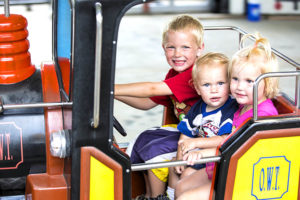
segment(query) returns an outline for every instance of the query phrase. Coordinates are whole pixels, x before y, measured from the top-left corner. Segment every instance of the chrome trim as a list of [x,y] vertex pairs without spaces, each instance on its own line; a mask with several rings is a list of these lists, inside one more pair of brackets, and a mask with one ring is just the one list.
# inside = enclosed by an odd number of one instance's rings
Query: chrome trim
[[103,29],[102,27],[103,23],[102,10],[102,6],[98,1],[95,5],[96,13],[96,32],[95,61],[95,66],[94,93],[94,103],[93,120],[91,125],[95,128],[99,127],[100,109],[100,92],[101,84],[100,86],[101,80],[100,82],[101,76],[101,70],[102,42],[102,33]]

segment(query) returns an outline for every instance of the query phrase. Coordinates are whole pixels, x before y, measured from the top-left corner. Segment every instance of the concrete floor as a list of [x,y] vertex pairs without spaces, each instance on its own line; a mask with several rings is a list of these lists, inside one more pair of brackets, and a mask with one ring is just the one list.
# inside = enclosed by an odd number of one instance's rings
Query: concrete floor
[[[116,67],[115,83],[123,83],[139,81],[158,81],[163,80],[165,75],[169,68],[164,56],[161,46],[161,35],[165,26],[175,15],[170,14],[166,15],[126,15],[121,22],[119,34]],[[205,26],[235,26],[251,33],[257,31],[270,40],[272,47],[296,61],[300,63],[300,54],[298,45],[300,44],[300,17],[295,16],[283,17],[285,16],[264,18],[258,22],[250,22],[243,16],[236,16],[216,15],[201,13],[193,13],[191,15],[200,19],[201,23]],[[52,42],[51,5],[33,5],[30,12],[23,6],[11,6],[11,13],[16,13],[24,15],[28,21],[28,26],[30,46],[30,51],[32,58],[32,63],[39,67],[41,62],[52,60]],[[147,128],[160,125],[162,118],[162,107],[158,106],[148,111],[141,111],[132,108],[119,102],[115,101],[114,115],[122,123],[129,136],[125,138],[116,133],[117,142],[123,142],[132,140],[136,135]],[[229,57],[238,49],[238,34],[230,31],[211,31],[205,33],[205,52],[214,51],[223,52]],[[290,96],[294,96],[294,81],[286,78],[280,82],[282,91],[287,92]],[[295,69],[286,64],[281,62],[281,71],[290,70]]]

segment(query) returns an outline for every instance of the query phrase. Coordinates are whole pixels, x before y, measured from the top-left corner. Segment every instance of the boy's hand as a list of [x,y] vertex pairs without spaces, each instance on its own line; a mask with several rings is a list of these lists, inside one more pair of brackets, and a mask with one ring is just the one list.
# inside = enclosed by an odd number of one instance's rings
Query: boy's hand
[[201,150],[199,151],[193,151],[189,152],[183,156],[183,160],[187,161],[187,164],[190,165],[194,165],[195,161],[201,159],[203,156],[201,152]]
[[185,166],[175,166],[174,169],[177,174],[183,174],[181,173],[185,170]]
[[196,143],[194,138],[189,138],[191,139],[179,140],[178,145],[179,145],[179,149],[180,147],[183,155],[184,155],[189,151],[196,148],[196,146],[197,148]]
[[[176,166],[174,167],[175,173],[180,174],[184,171],[185,167],[186,166]],[[177,153],[175,161],[176,160],[182,160],[183,159],[183,155],[182,155],[181,151]]]

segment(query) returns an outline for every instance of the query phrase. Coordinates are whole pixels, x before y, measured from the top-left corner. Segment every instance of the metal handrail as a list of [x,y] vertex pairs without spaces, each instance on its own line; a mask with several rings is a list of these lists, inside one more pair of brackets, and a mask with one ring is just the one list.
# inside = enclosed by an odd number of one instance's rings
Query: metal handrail
[[[259,82],[265,78],[272,77],[287,77],[296,76],[296,77],[300,76],[300,71],[287,71],[283,72],[272,72],[263,74],[258,77],[255,81],[253,85],[253,120],[256,121],[258,120],[258,88]],[[298,109],[299,107],[299,103],[298,98],[296,95],[295,100],[297,105],[296,106]]]
[[[138,171],[147,170],[151,169],[158,168],[172,167],[181,165],[183,166],[188,165],[187,162],[188,161],[184,161],[180,160],[181,161],[176,161],[160,162],[146,163],[136,164],[132,164],[131,169],[133,171]],[[210,162],[220,162],[221,158],[220,156],[215,156],[213,157],[209,157],[200,159],[196,161],[195,160],[195,164],[202,164]]]
[[61,107],[59,106],[65,107],[72,106],[73,104],[73,102],[53,102],[49,103],[42,103],[24,104],[10,104],[2,105],[0,102],[0,114],[4,112],[4,110],[19,109],[36,108],[54,107]]
[[98,1],[95,5],[96,13],[96,32],[95,61],[95,72],[94,77],[95,75],[94,82],[94,105],[93,116],[92,127],[96,128],[99,126],[100,112],[100,92],[101,84],[100,86],[101,80],[100,82],[101,74],[101,65],[102,51],[102,34],[103,26],[102,6]]
[[[244,35],[249,33],[237,27],[233,26],[206,26],[205,25],[204,30],[209,30],[207,31],[214,30],[230,30],[238,32],[240,34],[239,43],[241,39],[241,35]],[[300,64],[293,60],[277,50],[273,48],[271,48],[273,53],[280,58],[293,66],[298,70],[300,70]],[[254,40],[256,39],[253,37],[249,37],[249,39]]]

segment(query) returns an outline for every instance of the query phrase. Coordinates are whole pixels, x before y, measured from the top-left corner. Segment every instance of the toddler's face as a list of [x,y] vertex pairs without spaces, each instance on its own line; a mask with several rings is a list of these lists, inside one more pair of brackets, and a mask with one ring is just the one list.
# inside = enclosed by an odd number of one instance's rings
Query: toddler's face
[[197,45],[195,37],[191,32],[187,31],[169,31],[167,34],[166,42],[163,46],[168,64],[176,71],[180,73],[184,71],[193,65],[197,57],[201,55],[202,48]]
[[206,104],[207,104],[207,108],[206,108],[208,112],[216,109],[224,105],[227,99],[228,99],[229,91],[229,84],[227,76],[227,68],[221,64],[215,64],[211,65],[206,65],[202,66],[200,73],[199,71],[198,80],[195,86],[195,87],[198,93]]
[[[236,65],[232,67],[232,72],[230,86],[231,93],[236,99],[239,104],[246,105],[252,105],[253,103],[253,86],[254,82],[259,75],[261,75],[261,72],[259,68],[254,66],[254,65],[249,64],[243,67],[240,67]],[[261,81],[258,88],[258,102],[265,100],[264,91],[265,86],[264,81]]]

